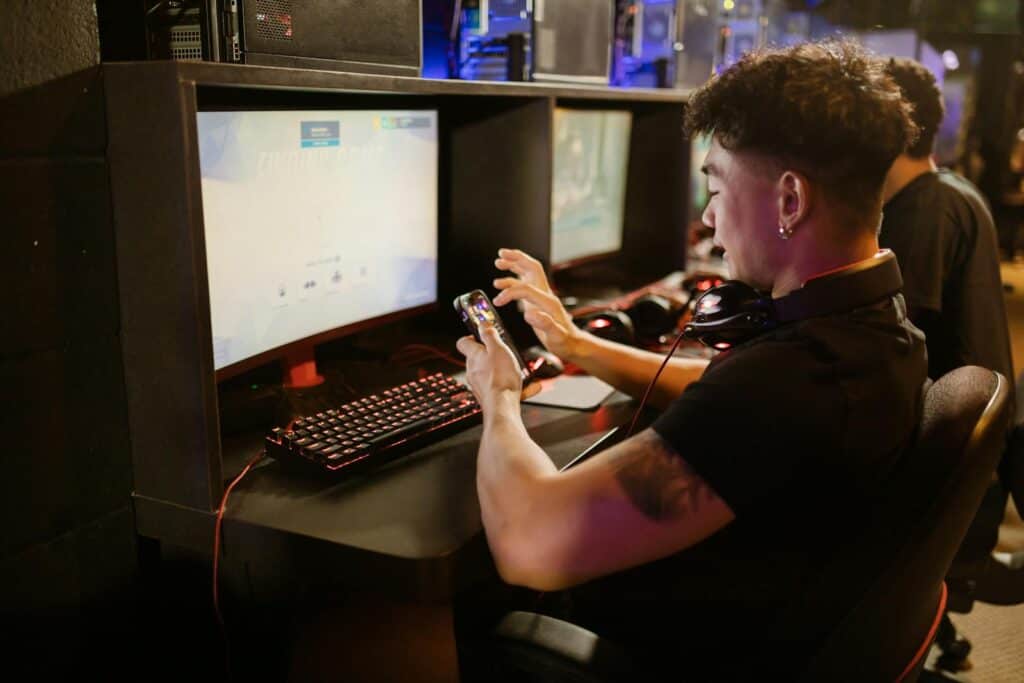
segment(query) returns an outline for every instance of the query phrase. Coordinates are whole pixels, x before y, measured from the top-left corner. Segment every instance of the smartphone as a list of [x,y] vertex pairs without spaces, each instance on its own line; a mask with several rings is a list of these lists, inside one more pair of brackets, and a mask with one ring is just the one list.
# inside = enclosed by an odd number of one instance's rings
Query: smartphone
[[486,294],[481,290],[474,290],[454,298],[453,304],[470,333],[480,342],[479,326],[486,321],[492,323],[502,340],[512,351],[524,381],[530,377],[531,372],[508,333],[495,307]]

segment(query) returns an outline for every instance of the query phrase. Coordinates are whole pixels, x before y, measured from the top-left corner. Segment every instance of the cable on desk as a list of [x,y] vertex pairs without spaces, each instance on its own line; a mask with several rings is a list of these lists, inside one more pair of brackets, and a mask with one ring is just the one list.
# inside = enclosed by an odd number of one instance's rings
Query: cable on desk
[[653,388],[668,362],[673,356],[685,333],[680,332],[676,338],[672,346],[666,355],[661,365],[649,384],[635,413],[629,428],[626,434],[626,439],[632,435],[639,417],[646,403]]
[[212,595],[215,614],[219,625],[224,646],[224,658],[225,674],[229,680],[231,671],[229,646],[224,619],[220,608],[218,587],[219,559],[223,518],[229,496],[232,490],[251,469],[257,463],[264,457],[264,452],[260,451],[256,456],[251,459],[243,469],[231,482],[226,488],[222,497],[217,513],[215,529],[213,552],[212,585]]
[[212,594],[216,617],[223,632],[225,624],[219,603],[218,582],[219,559],[223,518],[229,496],[233,489],[258,461],[265,457],[262,451],[252,459],[226,488],[222,497],[217,513],[214,539],[213,558]]

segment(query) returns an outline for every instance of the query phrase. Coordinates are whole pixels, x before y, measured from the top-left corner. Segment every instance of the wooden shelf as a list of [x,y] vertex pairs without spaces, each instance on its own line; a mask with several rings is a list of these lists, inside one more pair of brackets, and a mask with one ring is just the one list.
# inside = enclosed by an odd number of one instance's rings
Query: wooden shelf
[[315,70],[226,64],[207,62],[128,62],[105,64],[105,70],[128,69],[141,73],[157,73],[169,69],[178,80],[192,82],[199,86],[252,88],[286,90],[325,90],[339,92],[384,92],[427,95],[465,95],[511,97],[546,97],[631,102],[681,103],[686,101],[690,90],[602,87],[573,84],[525,83],[428,79]]

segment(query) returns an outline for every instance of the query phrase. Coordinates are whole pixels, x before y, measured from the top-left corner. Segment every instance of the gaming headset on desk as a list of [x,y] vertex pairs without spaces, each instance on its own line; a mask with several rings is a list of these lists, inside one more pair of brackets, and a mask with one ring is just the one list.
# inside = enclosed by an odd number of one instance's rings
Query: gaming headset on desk
[[679,322],[690,309],[690,305],[701,293],[725,281],[722,277],[702,273],[689,277],[683,284],[679,293],[671,294],[649,292],[631,300],[628,306],[620,308],[615,307],[586,313],[575,318],[576,325],[601,338],[630,345],[637,343],[661,343],[665,335],[674,335],[678,330]]

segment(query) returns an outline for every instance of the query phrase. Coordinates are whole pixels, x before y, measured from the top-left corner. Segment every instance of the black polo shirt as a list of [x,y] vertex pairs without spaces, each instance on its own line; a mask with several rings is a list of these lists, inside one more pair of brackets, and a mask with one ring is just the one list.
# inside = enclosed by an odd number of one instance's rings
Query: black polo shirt
[[929,374],[934,380],[957,367],[974,364],[1000,372],[1012,383],[1014,375],[999,263],[997,235],[990,212],[978,191],[967,181],[953,172],[944,169],[918,176],[893,197],[884,207],[879,239],[881,246],[891,249],[897,256],[904,277],[904,293],[913,323],[925,332],[929,357]]
[[744,658],[769,639],[786,642],[786,634],[765,632],[772,620],[794,601],[861,522],[858,512],[903,455],[919,420],[926,366],[923,335],[907,320],[902,297],[897,296],[856,311],[793,323],[761,336],[716,357],[703,374],[652,426],[711,486],[737,514],[734,522],[699,544],[664,560],[596,580],[572,591],[573,619],[639,652],[648,653],[652,667],[676,658],[688,681],[718,680],[763,666]]

